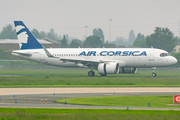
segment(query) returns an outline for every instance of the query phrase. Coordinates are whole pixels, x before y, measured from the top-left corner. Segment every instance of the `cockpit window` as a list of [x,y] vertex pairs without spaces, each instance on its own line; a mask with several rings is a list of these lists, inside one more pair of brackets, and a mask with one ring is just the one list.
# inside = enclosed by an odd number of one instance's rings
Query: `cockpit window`
[[160,57],[163,57],[168,56],[168,53],[162,53],[161,52]]

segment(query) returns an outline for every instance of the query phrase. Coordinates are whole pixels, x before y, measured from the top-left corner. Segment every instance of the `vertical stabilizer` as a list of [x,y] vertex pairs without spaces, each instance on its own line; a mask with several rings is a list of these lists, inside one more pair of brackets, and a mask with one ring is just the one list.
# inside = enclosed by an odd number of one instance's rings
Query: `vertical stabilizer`
[[15,26],[18,40],[19,42],[19,46],[21,50],[26,49],[43,49],[43,48],[42,46],[32,34],[24,24],[22,21],[14,21]]

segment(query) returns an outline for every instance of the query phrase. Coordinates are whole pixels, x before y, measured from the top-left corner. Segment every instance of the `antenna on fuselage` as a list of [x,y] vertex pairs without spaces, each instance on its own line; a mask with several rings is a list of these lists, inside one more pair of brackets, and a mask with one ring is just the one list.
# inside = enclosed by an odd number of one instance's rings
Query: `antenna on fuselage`
[[152,45],[151,48],[153,49]]

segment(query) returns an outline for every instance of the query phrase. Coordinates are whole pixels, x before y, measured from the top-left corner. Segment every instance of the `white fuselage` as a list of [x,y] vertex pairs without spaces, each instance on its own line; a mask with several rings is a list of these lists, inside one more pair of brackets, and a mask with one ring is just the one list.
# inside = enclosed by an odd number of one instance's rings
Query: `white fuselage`
[[[122,73],[134,73],[138,70],[136,68],[154,67],[158,67],[169,66],[177,63],[177,59],[171,56],[168,56],[168,52],[167,52],[163,50],[150,48],[55,48],[47,49],[37,41],[37,40],[33,35],[28,29],[22,21],[14,21],[14,23],[19,43],[20,50],[13,51],[11,54],[14,55],[30,60],[45,64],[56,66],[65,67],[87,67],[91,69],[92,70],[88,72],[88,76],[94,76],[95,74],[94,69],[98,70],[98,71],[101,76],[105,76],[108,74],[117,74],[121,72],[122,70]],[[155,77],[157,73],[154,73],[154,68],[152,76]]]
[[[61,60],[61,58],[69,58],[79,60],[83,59],[84,60],[110,61],[122,61],[125,63],[120,67],[134,67],[139,68],[158,67],[169,66],[174,64],[177,63],[177,59],[171,56],[159,56],[163,53],[168,53],[165,51],[160,49],[144,48],[49,48],[51,49],[47,49],[51,55],[55,56],[53,57],[48,57],[45,52],[44,49],[35,49],[17,50],[12,52],[12,55],[14,55],[22,57],[26,59],[46,64],[55,66],[66,67],[84,67],[86,66],[77,62],[66,62]],[[17,54],[20,53],[27,53],[32,55],[30,56],[25,56],[21,54]]]

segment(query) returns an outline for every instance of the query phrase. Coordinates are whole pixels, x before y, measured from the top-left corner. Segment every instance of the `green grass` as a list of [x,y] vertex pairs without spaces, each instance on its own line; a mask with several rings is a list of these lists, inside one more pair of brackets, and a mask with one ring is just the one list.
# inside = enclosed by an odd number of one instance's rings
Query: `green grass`
[[96,97],[90,97],[78,98],[74,98],[60,99],[55,102],[64,103],[65,99],[67,103],[68,104],[74,104],[87,105],[104,106],[123,106],[128,107],[126,106],[133,107],[148,107],[148,103],[150,103],[150,107],[171,107],[180,108],[180,105],[174,105],[170,106],[166,104],[174,104],[173,101],[173,96],[171,95],[167,95],[165,96],[161,95],[157,96],[153,95],[154,96],[114,96]]
[[8,69],[0,69],[0,74],[13,75],[87,75],[87,72],[90,70],[84,69],[10,69],[12,70]]
[[180,78],[162,78],[144,77],[86,77],[70,76],[66,76],[52,77],[48,76],[40,77],[32,76],[12,77],[8,77],[0,76],[0,87],[51,87],[52,84],[54,88],[55,87],[164,87],[165,85],[168,87],[180,87]]
[[[0,87],[51,87],[52,84],[54,88],[55,87],[164,87],[165,85],[168,87],[180,87],[180,78],[160,78],[156,77],[156,78],[151,77],[151,71],[140,71],[136,74],[116,74],[118,75],[111,74],[107,75],[110,77],[100,77],[100,76],[96,70],[97,75],[94,77],[88,77],[86,73],[90,70],[84,69],[42,69],[38,70],[36,69],[32,69],[28,70],[24,69],[17,69],[15,70],[0,70],[0,74],[21,75],[45,75],[43,76],[21,76],[17,77],[7,76],[0,76]],[[158,76],[180,76],[179,71],[157,71]],[[144,77],[125,77],[127,76],[146,76]],[[63,75],[61,76],[51,77],[50,75]],[[113,77],[115,76],[121,76],[119,77]]]
[[[0,74],[13,75],[80,75],[87,76],[87,74],[89,70],[90,69],[10,69],[12,70],[8,69],[0,69]],[[149,71],[137,71],[137,73],[135,74],[109,74],[106,76],[144,76],[149,77],[153,76],[151,75],[152,73],[150,68]],[[160,71],[156,70],[157,76],[172,77],[179,76],[180,78],[180,71]],[[98,71],[94,70],[96,74],[94,75],[97,76],[101,76],[98,73]]]
[[124,110],[104,109],[43,109],[15,108],[0,108],[0,120],[10,120],[8,119],[18,120],[22,119],[29,120],[39,119],[46,120],[55,120],[59,119],[64,120],[112,120],[127,119],[127,120],[131,119],[136,120],[150,120],[154,119],[163,120],[175,120],[179,119],[180,116],[179,111],[172,111],[150,110]]

